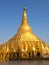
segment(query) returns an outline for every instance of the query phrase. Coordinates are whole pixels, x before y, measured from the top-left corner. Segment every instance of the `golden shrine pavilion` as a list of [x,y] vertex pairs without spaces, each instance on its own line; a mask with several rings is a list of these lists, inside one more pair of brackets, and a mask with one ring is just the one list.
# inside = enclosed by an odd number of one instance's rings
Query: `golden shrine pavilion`
[[9,40],[0,46],[0,60],[8,60],[6,61],[11,60],[25,59],[33,59],[44,58],[48,56],[49,58],[49,46],[43,41],[33,33],[31,27],[29,26],[26,12],[26,7],[24,7],[23,12],[22,22],[16,34]]

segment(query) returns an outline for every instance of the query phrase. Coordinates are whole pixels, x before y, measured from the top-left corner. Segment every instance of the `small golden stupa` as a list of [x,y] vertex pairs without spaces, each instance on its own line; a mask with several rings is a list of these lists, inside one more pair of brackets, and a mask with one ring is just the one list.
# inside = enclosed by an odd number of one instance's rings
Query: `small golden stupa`
[[15,36],[9,40],[9,41],[5,43],[0,46],[0,60],[8,60],[6,61],[11,60],[24,59],[29,59],[40,58],[45,57],[43,58],[47,57],[48,54],[49,56],[49,46],[43,41],[35,35],[32,31],[31,27],[29,26],[26,12],[26,7],[24,7],[23,13],[22,22],[17,32],[17,34],[15,34]]

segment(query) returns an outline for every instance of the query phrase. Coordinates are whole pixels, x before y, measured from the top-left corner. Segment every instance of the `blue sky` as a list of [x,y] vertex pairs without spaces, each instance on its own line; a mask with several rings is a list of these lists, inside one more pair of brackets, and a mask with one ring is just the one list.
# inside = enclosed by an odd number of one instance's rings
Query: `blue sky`
[[26,6],[27,10],[28,21],[31,27],[33,32],[40,38],[46,42],[48,45],[49,43],[49,0],[0,0],[0,44],[2,44],[2,43],[7,41],[16,34],[17,31],[21,23],[22,19],[23,10],[24,4]]

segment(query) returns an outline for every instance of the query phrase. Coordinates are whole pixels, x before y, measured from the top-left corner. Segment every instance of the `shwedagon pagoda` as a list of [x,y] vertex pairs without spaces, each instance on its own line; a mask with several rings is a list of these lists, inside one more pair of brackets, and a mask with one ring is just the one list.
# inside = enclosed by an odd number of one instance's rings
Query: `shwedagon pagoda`
[[33,33],[31,27],[29,26],[26,12],[26,7],[24,7],[23,11],[22,22],[17,32],[11,39],[4,43],[5,44],[0,45],[0,61],[4,61],[17,60],[23,60],[26,59],[24,60],[28,59],[32,59],[30,60],[36,59],[49,58],[49,46],[37,36]]

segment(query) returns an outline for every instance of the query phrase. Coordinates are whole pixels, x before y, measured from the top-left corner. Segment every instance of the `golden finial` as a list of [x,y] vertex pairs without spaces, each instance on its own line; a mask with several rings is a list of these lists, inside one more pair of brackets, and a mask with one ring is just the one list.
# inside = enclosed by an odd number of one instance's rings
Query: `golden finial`
[[28,24],[27,16],[26,11],[26,6],[24,6],[23,12],[22,23],[23,24]]

